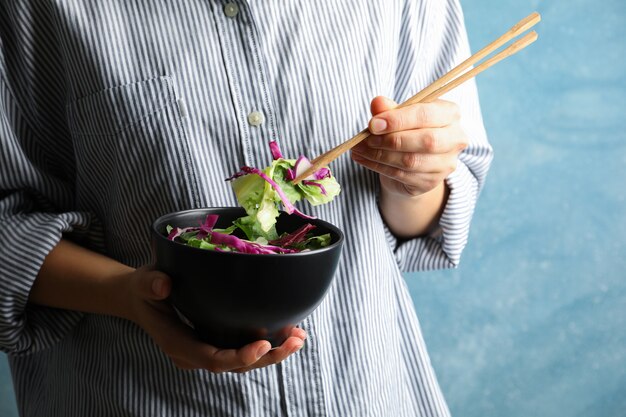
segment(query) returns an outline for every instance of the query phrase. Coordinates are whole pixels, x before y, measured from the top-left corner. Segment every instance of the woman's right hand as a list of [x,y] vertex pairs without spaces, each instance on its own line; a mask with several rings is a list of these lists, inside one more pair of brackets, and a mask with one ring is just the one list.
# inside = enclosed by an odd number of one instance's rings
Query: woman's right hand
[[297,351],[303,346],[306,335],[305,331],[295,327],[282,345],[272,350],[270,342],[263,340],[256,341],[239,349],[220,349],[200,341],[194,335],[192,330],[181,321],[169,303],[165,301],[171,290],[171,279],[165,274],[147,266],[128,272],[127,283],[128,311],[125,318],[134,322],[147,332],[164,353],[171,358],[175,365],[183,369],[204,369],[214,372],[244,372],[278,363]]

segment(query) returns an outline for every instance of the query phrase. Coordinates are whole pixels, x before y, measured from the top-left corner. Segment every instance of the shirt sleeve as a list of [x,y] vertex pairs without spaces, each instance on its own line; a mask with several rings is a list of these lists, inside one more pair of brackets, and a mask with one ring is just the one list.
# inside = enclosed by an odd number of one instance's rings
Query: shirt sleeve
[[[81,318],[81,313],[32,305],[28,303],[29,292],[47,254],[56,246],[63,234],[88,229],[90,214],[72,210],[74,185],[71,180],[74,166],[68,138],[59,139],[47,134],[32,117],[24,112],[25,104],[17,101],[10,88],[1,48],[0,49],[0,351],[15,355],[32,353],[56,343],[70,332]],[[26,99],[27,104],[34,105]]]
[[[460,155],[456,170],[445,179],[450,191],[449,197],[435,232],[429,236],[406,240],[397,239],[386,227],[387,239],[395,254],[397,262],[403,272],[408,272],[458,267],[462,252],[468,241],[470,226],[479,194],[482,188],[493,157],[493,150],[488,141],[483,122],[475,80],[470,80],[440,98],[457,103],[461,110],[461,124],[469,139],[469,145]],[[462,9],[457,0],[427,2],[432,6],[427,10],[416,9],[409,13],[414,19],[407,31],[416,40],[414,44],[404,46],[405,50],[401,52],[401,60],[412,62],[413,76],[400,77],[399,86],[405,89],[399,91],[399,96],[406,99],[466,59],[471,55]]]

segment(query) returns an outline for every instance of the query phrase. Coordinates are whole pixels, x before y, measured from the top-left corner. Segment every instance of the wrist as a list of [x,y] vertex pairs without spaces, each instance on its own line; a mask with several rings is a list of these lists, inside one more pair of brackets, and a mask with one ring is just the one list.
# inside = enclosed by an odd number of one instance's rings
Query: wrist
[[443,212],[449,194],[449,190],[445,180],[427,192],[416,196],[404,195],[381,188],[381,194],[379,203],[382,217],[389,228],[394,235],[399,238],[406,239],[421,236],[427,234],[436,227]]
[[133,292],[131,287],[132,279],[132,274],[137,270],[130,268],[109,277],[102,285],[101,292],[104,299],[108,300],[104,309],[101,313],[121,318],[135,322],[134,306],[136,297],[133,297]]

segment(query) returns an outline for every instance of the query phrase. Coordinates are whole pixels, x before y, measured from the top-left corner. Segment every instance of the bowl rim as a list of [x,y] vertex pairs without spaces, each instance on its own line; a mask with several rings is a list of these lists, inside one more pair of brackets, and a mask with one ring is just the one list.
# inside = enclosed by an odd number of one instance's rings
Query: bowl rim
[[[170,240],[157,229],[157,225],[163,222],[166,218],[193,212],[201,212],[209,210],[231,210],[236,209],[245,210],[239,206],[216,206],[214,207],[206,207],[180,210],[167,213],[160,216],[153,221],[151,227],[151,232],[156,238],[173,245],[179,245],[193,251],[204,253],[218,253],[222,256],[257,257],[261,257],[265,258],[272,257],[278,257],[282,258],[287,257],[307,256],[313,254],[319,254],[330,251],[342,246],[345,238],[345,234],[340,228],[329,222],[320,218],[308,219],[312,222],[320,222],[328,229],[337,234],[338,238],[336,241],[325,247],[318,249],[298,252],[294,253],[270,254],[255,254],[236,252],[222,252],[193,247],[182,243]],[[279,214],[291,215],[283,210],[279,210]]]

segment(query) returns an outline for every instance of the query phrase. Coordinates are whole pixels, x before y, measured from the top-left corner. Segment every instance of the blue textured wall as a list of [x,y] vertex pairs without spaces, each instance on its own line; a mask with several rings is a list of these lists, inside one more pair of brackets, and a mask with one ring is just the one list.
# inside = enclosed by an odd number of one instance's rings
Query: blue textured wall
[[[473,50],[478,50],[522,17],[537,9],[544,19],[537,27],[541,39],[527,50],[503,62],[478,77],[485,121],[496,155],[488,180],[478,205],[468,246],[459,270],[407,275],[407,278],[440,381],[454,416],[626,417],[626,219],[626,133],[623,125],[626,119],[626,1],[556,0],[549,1],[527,0],[462,0]],[[0,357],[0,417],[17,416],[5,357]]]
[[478,76],[486,127],[495,150],[495,159],[475,215],[469,243],[459,270],[407,276],[434,365],[454,416],[469,417],[488,416],[599,417],[626,416],[626,135],[626,1],[618,0],[487,1],[464,0],[464,6],[471,41],[474,51],[487,44],[503,27],[536,9],[544,18],[537,28],[541,38],[526,50]]

